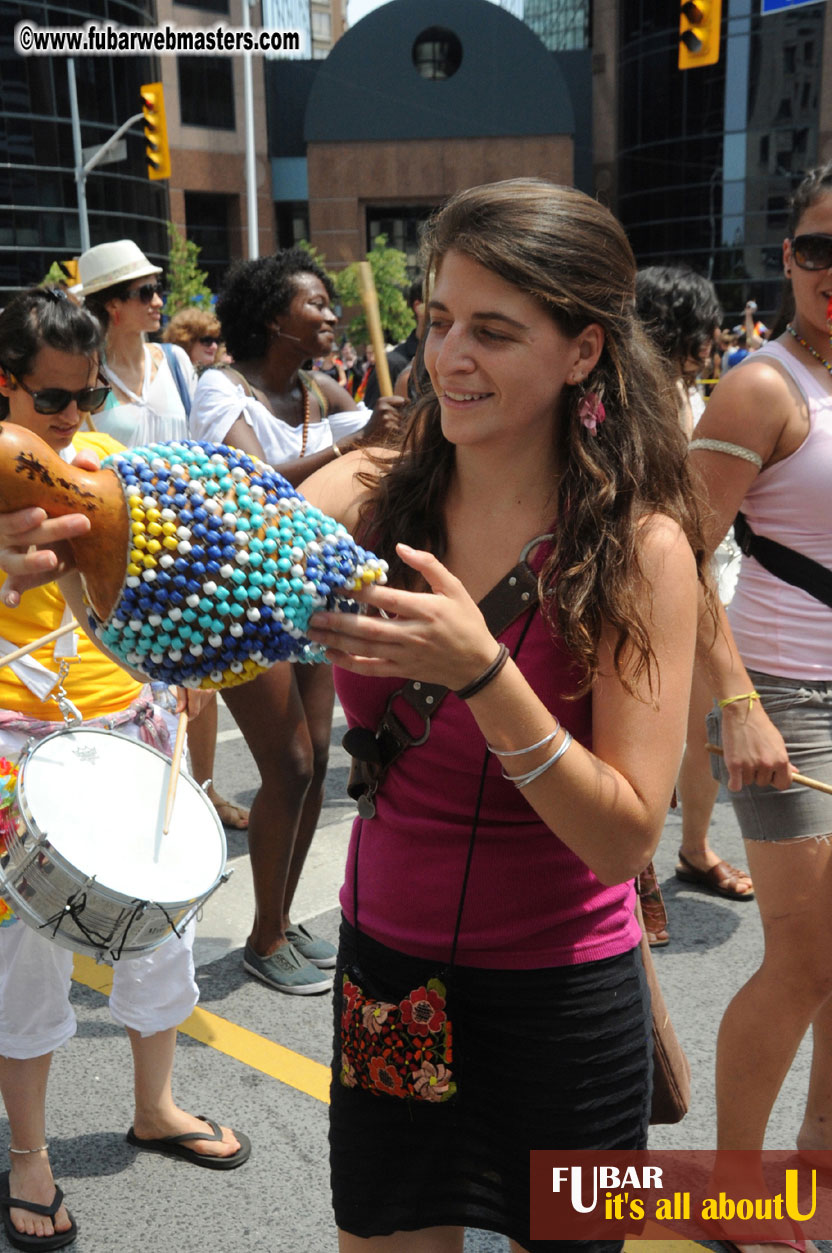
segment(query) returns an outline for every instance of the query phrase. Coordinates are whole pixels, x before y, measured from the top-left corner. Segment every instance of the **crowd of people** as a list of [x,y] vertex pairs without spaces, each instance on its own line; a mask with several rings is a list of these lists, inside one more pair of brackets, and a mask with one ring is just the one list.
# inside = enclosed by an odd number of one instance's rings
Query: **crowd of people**
[[[292,249],[231,268],[214,314],[170,320],[168,353],[147,341],[161,323],[160,273],[130,241],[99,245],[82,256],[83,308],[48,289],[21,295],[0,315],[0,415],[37,433],[67,458],[183,435],[233,446],[275,467],[312,502],[389,562],[389,583],[355,593],[363,613],[316,612],[307,631],[333,666],[278,665],[223,695],[255,759],[262,780],[248,818],[256,913],[242,961],[267,986],[292,995],[333,991],[334,1028],[329,1161],[341,1253],[461,1253],[466,1226],[504,1233],[513,1251],[561,1248],[529,1237],[529,1149],[643,1149],[647,1143],[651,1085],[650,1005],[639,947],[636,882],[652,944],[672,939],[651,865],[675,788],[683,810],[677,877],[736,902],[758,901],[766,939],[764,961],[731,1003],[719,1031],[716,1091],[718,1146],[761,1150],[771,1109],[803,1035],[813,1026],[813,1070],[798,1147],[808,1157],[827,1146],[832,1015],[825,907],[832,821],[828,797],[792,780],[795,771],[832,784],[832,633],[828,630],[832,467],[832,164],[808,174],[796,192],[783,257],[786,305],[772,335],[745,309],[755,352],[703,399],[696,380],[710,372],[722,314],[711,283],[675,266],[638,271],[624,231],[610,212],[582,193],[530,178],[460,191],[427,224],[424,242],[426,284],[410,293],[417,328],[395,357],[398,395],[373,399],[373,376],[336,345],[331,281],[305,251]],[[17,922],[0,930],[0,1084],[12,1131],[12,1169],[0,1182],[5,1229],[16,1248],[59,1248],[77,1233],[50,1175],[44,1122],[50,1053],[73,1033],[66,1006],[67,955]],[[250,1151],[245,1135],[191,1118],[169,1096],[176,1025],[197,995],[187,936],[149,954],[142,1015],[126,961],[110,1007],[130,1033],[136,1068],[136,1117],[129,1141],[215,1168],[241,1165]],[[87,519],[30,509],[0,516],[3,634],[10,646],[36,637],[79,596],[63,542],[86,531]],[[348,719],[360,806],[348,850],[338,950],[290,916],[322,801],[335,690]],[[119,726],[162,724],[149,692],[81,640],[77,702],[85,719],[119,715]],[[13,757],[32,724],[44,735],[60,721],[13,670],[0,689],[0,751]],[[709,845],[713,763],[731,792],[750,872],[728,865]],[[54,970],[49,1026],[21,1013],[20,978]],[[741,1251],[815,1248],[797,1235]],[[594,1240],[589,1253],[618,1253],[621,1241]],[[205,701],[183,693],[198,726]],[[207,767],[190,744],[198,781]],[[148,1117],[150,1095],[166,1116]],[[87,414],[99,434],[80,435]]]

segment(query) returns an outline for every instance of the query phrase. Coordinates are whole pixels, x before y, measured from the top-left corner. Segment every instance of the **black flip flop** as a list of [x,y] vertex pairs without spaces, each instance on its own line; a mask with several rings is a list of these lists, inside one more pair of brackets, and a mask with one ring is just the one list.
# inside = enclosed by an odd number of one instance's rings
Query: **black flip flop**
[[221,1142],[223,1138],[220,1126],[213,1120],[204,1116],[199,1116],[201,1120],[209,1125],[213,1134],[198,1132],[155,1139],[144,1139],[137,1137],[132,1126],[126,1136],[128,1143],[139,1149],[183,1159],[201,1167],[218,1170],[230,1170],[240,1166],[248,1160],[251,1152],[250,1138],[234,1129],[233,1133],[240,1144],[239,1150],[230,1156],[218,1157],[200,1153],[188,1147],[187,1142],[202,1140]]
[[59,1249],[73,1242],[77,1235],[77,1227],[72,1215],[68,1213],[71,1225],[69,1229],[63,1232],[56,1232],[51,1236],[39,1236],[22,1233],[16,1230],[9,1213],[11,1207],[22,1209],[35,1214],[54,1218],[63,1201],[63,1191],[56,1185],[52,1204],[47,1206],[14,1198],[10,1196],[9,1172],[3,1172],[0,1176],[0,1205],[7,1238],[12,1246],[17,1249],[30,1251],[35,1250],[46,1251]]

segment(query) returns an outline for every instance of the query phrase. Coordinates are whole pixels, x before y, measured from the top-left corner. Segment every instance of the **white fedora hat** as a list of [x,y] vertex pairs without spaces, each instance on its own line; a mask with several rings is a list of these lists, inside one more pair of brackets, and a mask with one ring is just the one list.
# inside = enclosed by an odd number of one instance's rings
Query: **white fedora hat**
[[162,273],[162,269],[150,262],[135,242],[126,239],[93,246],[79,257],[79,273],[83,295],[88,295],[125,282]]

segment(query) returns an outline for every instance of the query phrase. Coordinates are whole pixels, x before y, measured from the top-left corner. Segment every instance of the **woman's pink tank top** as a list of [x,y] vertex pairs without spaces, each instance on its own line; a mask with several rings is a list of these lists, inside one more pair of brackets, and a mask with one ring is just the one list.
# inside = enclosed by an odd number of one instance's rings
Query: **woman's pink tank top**
[[[783,365],[807,399],[810,429],[801,446],[785,459],[763,470],[755,479],[741,506],[753,532],[788,546],[832,570],[832,389],[777,342],[767,345],[749,358],[750,363],[768,356]],[[736,592],[727,612],[743,662],[753,669],[788,678],[832,681],[832,610],[816,598],[768,573],[758,562],[744,554]],[[745,363],[740,368],[753,368]]]
[[[346,916],[353,922],[353,882],[357,837],[361,828],[358,874],[358,917],[360,929],[378,941],[408,954],[442,962],[449,960],[475,803],[485,754],[485,741],[466,704],[449,692],[432,722],[427,742],[406,750],[391,768],[377,797],[377,816],[354,825],[341,901]],[[632,882],[606,888],[540,819],[513,784],[503,779],[498,759],[490,756],[461,928],[457,963],[488,968],[529,969],[573,964],[616,955],[637,946],[641,934],[633,916],[634,895]],[[591,746],[591,698],[568,701],[559,693],[575,691],[575,677],[570,659],[537,611],[517,657],[519,667],[543,701],[583,745]],[[336,687],[350,724],[376,729],[390,693],[402,686],[401,680],[370,680],[336,668]],[[526,614],[499,637],[513,650],[526,621]]]

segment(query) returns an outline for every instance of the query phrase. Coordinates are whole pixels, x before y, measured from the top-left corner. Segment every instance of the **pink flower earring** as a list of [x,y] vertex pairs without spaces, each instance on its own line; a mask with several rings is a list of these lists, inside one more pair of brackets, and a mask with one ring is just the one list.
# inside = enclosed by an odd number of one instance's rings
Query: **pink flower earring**
[[604,405],[598,393],[593,390],[585,392],[578,405],[578,416],[583,426],[588,430],[591,435],[597,435],[598,426],[606,419],[606,413]]

